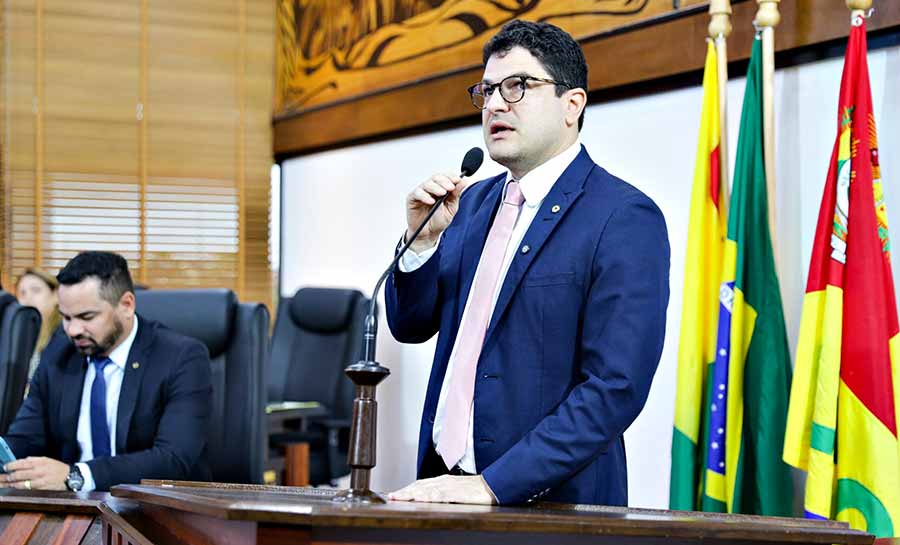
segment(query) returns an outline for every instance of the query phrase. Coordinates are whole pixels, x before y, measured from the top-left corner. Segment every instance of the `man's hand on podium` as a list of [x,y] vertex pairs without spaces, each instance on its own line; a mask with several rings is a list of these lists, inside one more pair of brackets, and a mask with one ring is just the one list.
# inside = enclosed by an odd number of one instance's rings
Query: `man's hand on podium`
[[0,476],[0,483],[7,487],[28,490],[32,489],[39,490],[66,490],[66,479],[70,470],[69,465],[53,459],[44,457],[30,457],[11,462],[4,467],[6,474]]
[[419,480],[389,495],[389,500],[423,502],[492,505],[497,503],[493,493],[481,475],[465,476],[458,476],[444,475],[434,478]]

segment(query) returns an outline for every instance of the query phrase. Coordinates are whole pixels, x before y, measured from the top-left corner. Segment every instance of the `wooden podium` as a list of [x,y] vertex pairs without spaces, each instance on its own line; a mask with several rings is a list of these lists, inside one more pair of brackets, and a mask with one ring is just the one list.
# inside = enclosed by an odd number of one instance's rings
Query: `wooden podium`
[[0,545],[32,545],[42,543],[57,545],[200,545],[406,544],[527,545],[625,544],[630,545],[669,544],[872,544],[875,537],[838,522],[705,513],[541,503],[526,507],[491,507],[390,502],[384,505],[352,506],[332,503],[334,491],[302,488],[152,481],[139,485],[116,486],[110,494],[81,494],[0,490]]

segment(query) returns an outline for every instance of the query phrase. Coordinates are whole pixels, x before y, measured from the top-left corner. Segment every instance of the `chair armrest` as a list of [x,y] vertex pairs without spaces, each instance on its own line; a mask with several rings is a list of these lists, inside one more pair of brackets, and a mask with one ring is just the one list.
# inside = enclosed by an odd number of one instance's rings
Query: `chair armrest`
[[[288,431],[292,428],[300,427],[302,429],[310,420],[328,416],[330,410],[326,407],[316,402],[298,403],[300,402],[283,402],[266,405],[266,416],[268,427],[268,435]],[[287,424],[293,424],[290,428]]]

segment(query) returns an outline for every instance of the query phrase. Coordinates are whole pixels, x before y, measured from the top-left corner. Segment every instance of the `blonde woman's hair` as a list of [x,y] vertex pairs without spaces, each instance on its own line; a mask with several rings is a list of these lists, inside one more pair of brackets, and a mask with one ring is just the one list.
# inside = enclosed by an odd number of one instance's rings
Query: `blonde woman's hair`
[[[36,347],[36,351],[42,351],[49,342],[50,338],[61,322],[61,316],[55,307],[46,319],[42,318],[41,328]],[[39,268],[27,268],[15,284],[18,292],[18,285],[25,276],[31,275],[40,279],[54,292],[58,291],[59,284],[57,280],[54,276]]]

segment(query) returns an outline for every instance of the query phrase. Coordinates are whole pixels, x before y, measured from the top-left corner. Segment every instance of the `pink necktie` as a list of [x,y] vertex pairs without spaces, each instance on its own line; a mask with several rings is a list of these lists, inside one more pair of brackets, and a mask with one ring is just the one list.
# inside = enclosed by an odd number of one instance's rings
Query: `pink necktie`
[[470,294],[466,316],[460,328],[457,350],[449,383],[441,430],[437,448],[448,469],[452,469],[464,455],[468,436],[469,415],[472,407],[477,364],[492,311],[492,304],[508,244],[522,203],[524,199],[517,182],[512,181],[507,184],[505,197],[495,218],[484,247],[479,266]]

